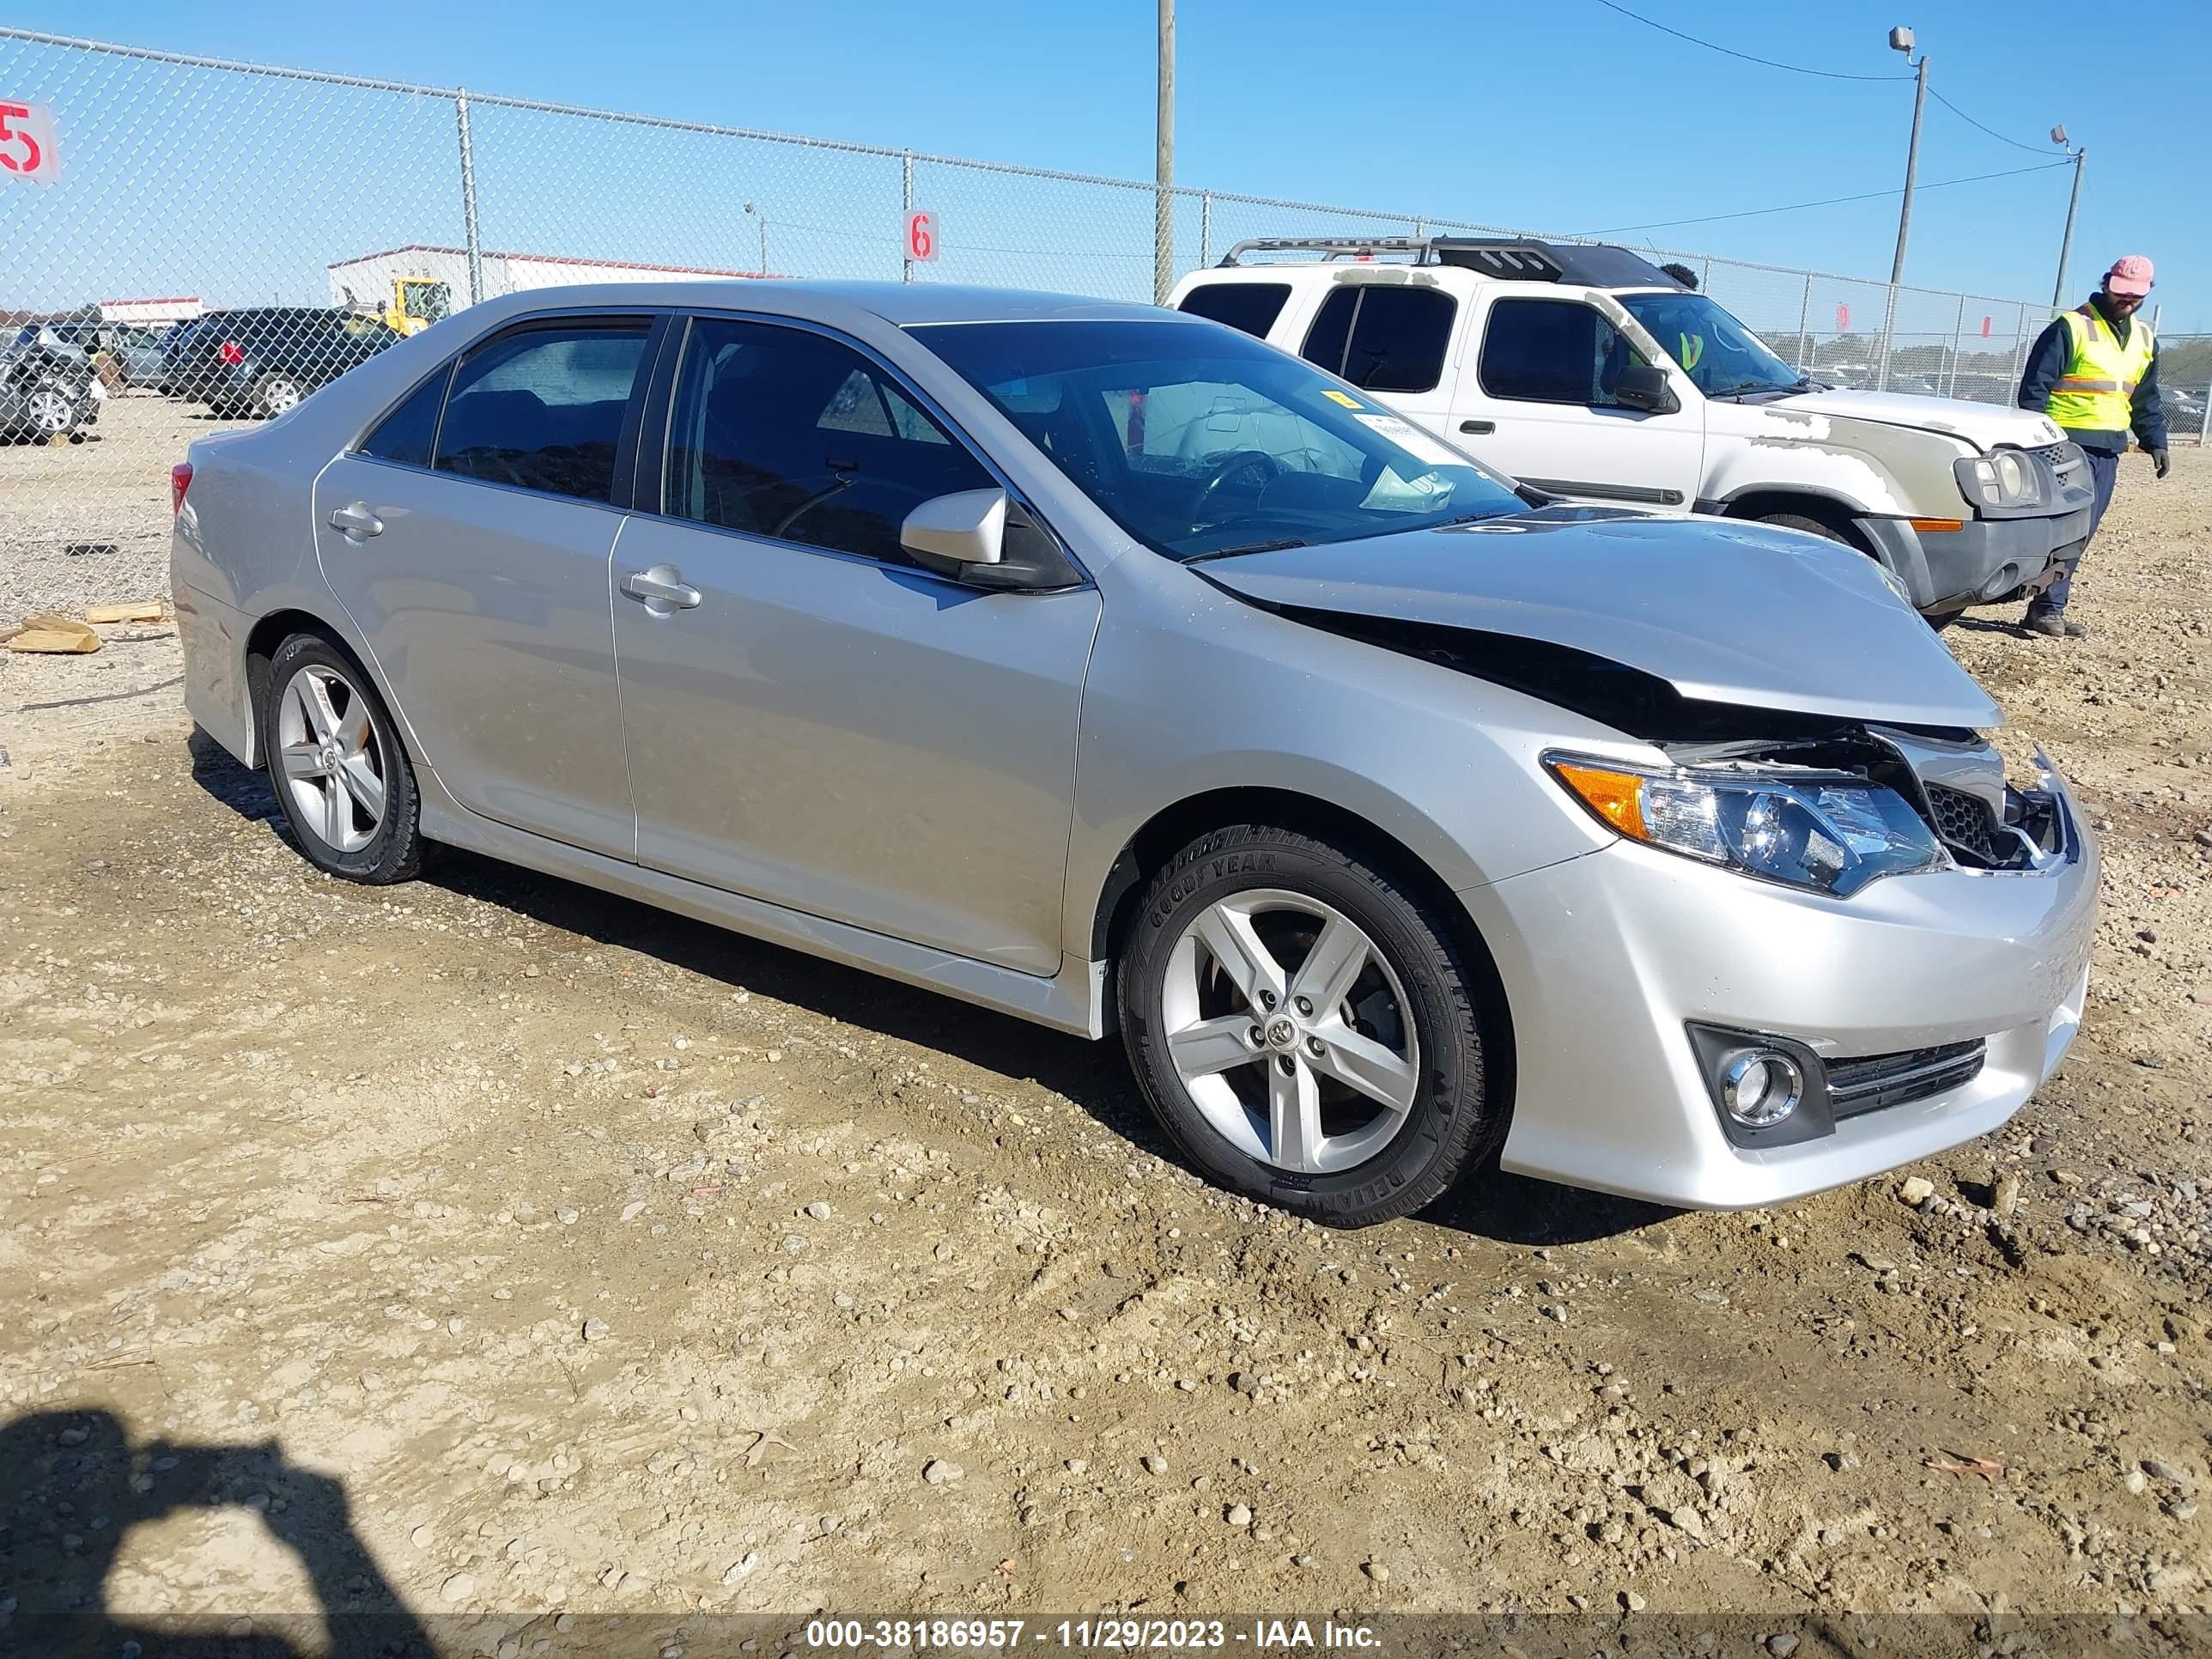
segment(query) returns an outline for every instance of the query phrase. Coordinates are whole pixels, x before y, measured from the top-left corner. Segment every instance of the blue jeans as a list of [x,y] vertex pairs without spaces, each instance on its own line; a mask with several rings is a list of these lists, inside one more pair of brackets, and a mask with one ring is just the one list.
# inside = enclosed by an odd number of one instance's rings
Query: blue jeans
[[[2091,469],[2094,494],[2088,534],[2093,538],[2110,503],[2115,484],[2118,454],[2085,449],[2084,455]],[[2060,562],[2058,575],[2050,587],[2032,600],[2027,615],[2030,618],[2062,613],[2069,604],[2074,575],[2088,542],[2086,537],[2081,551]]]

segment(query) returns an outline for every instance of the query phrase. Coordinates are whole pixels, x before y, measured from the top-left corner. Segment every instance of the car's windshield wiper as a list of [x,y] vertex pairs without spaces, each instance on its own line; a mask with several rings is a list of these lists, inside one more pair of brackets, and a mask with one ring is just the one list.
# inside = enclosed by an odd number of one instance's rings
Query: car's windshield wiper
[[1741,396],[1758,392],[1789,392],[1801,389],[1808,383],[1802,380],[1790,385],[1780,385],[1767,381],[1747,382],[1724,391],[1708,394],[1716,398]]
[[1247,554],[1252,554],[1298,548],[1308,544],[1305,540],[1299,538],[1283,538],[1215,550],[1187,556],[1182,562],[1187,564],[1206,562]]

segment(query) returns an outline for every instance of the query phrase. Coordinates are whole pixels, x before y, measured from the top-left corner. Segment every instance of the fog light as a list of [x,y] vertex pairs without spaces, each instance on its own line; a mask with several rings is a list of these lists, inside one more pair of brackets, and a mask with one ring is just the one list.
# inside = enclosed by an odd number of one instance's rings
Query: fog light
[[1723,1103],[1730,1115],[1750,1128],[1767,1128],[1784,1121],[1796,1109],[1803,1096],[1803,1078],[1796,1062],[1787,1055],[1769,1048],[1742,1053],[1728,1064],[1722,1076]]

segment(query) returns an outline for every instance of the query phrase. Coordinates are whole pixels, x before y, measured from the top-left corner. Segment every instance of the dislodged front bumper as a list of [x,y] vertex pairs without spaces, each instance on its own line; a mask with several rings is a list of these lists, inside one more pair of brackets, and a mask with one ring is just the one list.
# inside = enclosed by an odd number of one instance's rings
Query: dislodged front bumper
[[2047,584],[2057,561],[2077,556],[2091,530],[2091,509],[2086,506],[2045,517],[1962,520],[1954,530],[1920,530],[1906,519],[1869,516],[1854,520],[1887,567],[1903,580],[1917,609],[1940,613],[1978,603],[1990,603]]
[[[2064,857],[2035,872],[1948,871],[1879,880],[1846,901],[1821,898],[1627,842],[1461,895],[1495,955],[1512,1014],[1518,1081],[1503,1165],[1510,1170],[1668,1204],[1723,1209],[1762,1206],[1869,1177],[1990,1132],[2014,1114],[2058,1062],[2081,1020],[2095,911],[2097,848],[2068,803]],[[1821,1133],[1786,1145],[1744,1147],[1730,1140],[1691,1028],[1778,1034],[1829,1062],[1982,1042],[1983,1064],[1971,1077],[1930,1095],[1842,1116]]]

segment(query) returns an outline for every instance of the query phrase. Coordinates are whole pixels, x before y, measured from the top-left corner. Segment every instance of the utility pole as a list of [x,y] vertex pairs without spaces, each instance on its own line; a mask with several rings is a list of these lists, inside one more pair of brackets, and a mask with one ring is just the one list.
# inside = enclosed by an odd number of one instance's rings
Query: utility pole
[[[2073,152],[2074,175],[2051,302],[2054,310],[2063,307],[2066,302],[2067,269],[2070,252],[2070,246],[2081,188],[2086,149],[2077,149]],[[2052,129],[2053,142],[2063,144],[2067,141],[2063,126]]]
[[1156,127],[1156,208],[1154,264],[1154,302],[1164,307],[1173,283],[1172,257],[1173,232],[1174,0],[1158,0],[1158,67]]
[[[1917,83],[1905,184],[1891,282],[1893,288],[1902,283],[1917,171],[1917,155],[1927,90],[1928,59],[1924,53],[1913,63],[1917,71]],[[1890,31],[1890,47],[1911,57],[1915,43],[1912,29],[1900,27]]]

